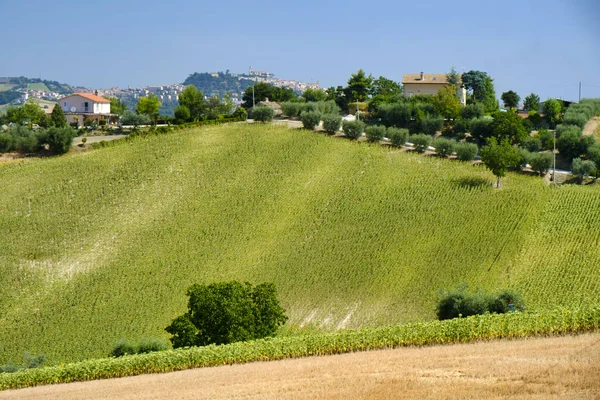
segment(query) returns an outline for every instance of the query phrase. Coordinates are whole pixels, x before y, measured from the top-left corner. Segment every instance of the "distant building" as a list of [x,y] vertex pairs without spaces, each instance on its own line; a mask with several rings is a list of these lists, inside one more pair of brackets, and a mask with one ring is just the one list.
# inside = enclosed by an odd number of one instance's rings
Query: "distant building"
[[78,126],[83,126],[85,121],[91,119],[98,121],[105,120],[109,123],[114,123],[118,121],[118,115],[110,113],[110,101],[95,94],[85,93],[74,93],[74,94],[64,97],[59,100],[59,104],[61,107],[69,124],[77,123]]
[[[411,97],[417,95],[435,95],[443,88],[449,84],[446,74],[426,74],[422,72],[419,74],[406,74],[403,76],[402,83],[404,87],[404,93],[406,97]],[[466,89],[463,87],[458,88],[458,94],[462,105],[466,105]]]

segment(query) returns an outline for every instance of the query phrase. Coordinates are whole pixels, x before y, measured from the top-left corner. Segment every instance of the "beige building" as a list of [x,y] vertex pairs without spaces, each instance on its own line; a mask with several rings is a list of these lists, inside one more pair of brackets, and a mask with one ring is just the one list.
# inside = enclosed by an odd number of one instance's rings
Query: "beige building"
[[78,127],[84,125],[85,120],[92,119],[98,121],[105,120],[109,123],[113,123],[118,121],[118,115],[110,113],[110,101],[95,94],[87,93],[75,93],[59,100],[59,104],[63,110],[68,123],[70,124],[77,123]]
[[[406,97],[411,97],[417,95],[434,95],[438,93],[438,91],[448,85],[447,74],[426,74],[422,72],[419,74],[405,74],[403,77],[402,82],[404,89],[404,93]],[[458,89],[461,102],[464,106],[466,103],[466,91],[464,87]]]

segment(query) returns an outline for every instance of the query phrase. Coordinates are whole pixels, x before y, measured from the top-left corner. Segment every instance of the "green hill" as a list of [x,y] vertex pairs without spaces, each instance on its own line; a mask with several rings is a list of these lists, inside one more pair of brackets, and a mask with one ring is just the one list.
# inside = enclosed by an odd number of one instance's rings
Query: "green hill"
[[465,282],[489,290],[507,287],[519,290],[533,311],[598,304],[600,286],[600,192],[596,186],[549,187],[540,179],[509,173],[499,190],[492,188],[493,176],[481,167],[332,138],[309,132],[269,126],[241,124],[194,130],[143,139],[87,153],[1,165],[0,228],[0,363],[19,360],[24,352],[47,354],[50,363],[105,356],[119,338],[167,337],[163,328],[186,308],[185,290],[191,283],[236,280],[275,282],[292,330],[319,328],[327,330],[431,320],[437,291]]

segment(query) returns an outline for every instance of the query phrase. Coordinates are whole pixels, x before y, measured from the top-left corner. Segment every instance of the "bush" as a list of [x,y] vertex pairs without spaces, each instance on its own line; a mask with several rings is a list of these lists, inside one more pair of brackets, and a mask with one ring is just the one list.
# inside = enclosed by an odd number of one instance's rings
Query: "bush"
[[166,350],[170,347],[163,340],[157,339],[144,339],[139,342],[137,346],[137,353],[140,354]]
[[72,141],[75,135],[74,130],[70,127],[66,127],[64,128],[52,128],[48,129],[45,139],[46,144],[48,144],[50,150],[55,154],[63,154],[69,151],[72,145]]
[[172,342],[174,347],[178,347],[192,343],[197,346],[212,344],[217,345],[262,338],[274,335],[280,325],[284,324],[287,318],[276,297],[275,285],[268,283],[259,284],[253,287],[250,283],[242,283],[234,281],[225,283],[216,283],[208,285],[195,284],[188,288],[188,312],[178,317],[165,330],[173,335]]
[[126,111],[121,115],[120,120],[123,125],[130,125],[136,128],[141,125],[148,125],[151,121],[149,116],[145,114],[137,114],[130,111]]
[[353,102],[348,104],[348,113],[351,114],[356,114],[358,108],[359,114],[363,114],[367,112],[368,108],[368,104],[364,102]]
[[437,132],[442,130],[444,119],[442,116],[425,116],[421,121],[421,128],[424,133],[431,136],[435,135]]
[[342,117],[338,114],[326,114],[322,116],[323,123],[323,127],[326,132],[330,134],[334,134],[339,131],[342,121]]
[[289,117],[297,117],[300,113],[302,111],[301,106],[302,108],[302,104],[297,102],[284,102],[282,103],[281,104],[281,108],[283,115],[285,115]]
[[410,105],[401,103],[394,104],[384,104],[378,107],[378,111],[381,116],[383,123],[388,127],[392,126],[402,128],[407,128],[411,121],[411,110]]
[[8,133],[0,133],[0,153],[4,153],[10,151],[12,147],[13,143],[13,139],[11,135]]
[[552,150],[554,146],[554,137],[553,133],[546,129],[543,129],[539,131],[536,137],[539,138],[541,144],[541,148],[545,150]]
[[572,125],[561,124],[556,126],[556,133],[557,139],[561,137],[562,135],[566,133],[573,134],[578,137],[582,136],[582,130],[579,126]]
[[399,128],[391,127],[387,129],[387,136],[390,140],[393,145],[398,147],[403,146],[407,142],[409,135],[409,130],[405,128]]
[[321,119],[321,114],[317,111],[303,111],[301,114],[301,119],[304,129],[314,130],[319,124]]
[[454,148],[456,144],[455,140],[448,139],[441,137],[434,139],[433,146],[436,150],[436,154],[441,157],[448,157],[454,152]]
[[525,307],[524,303],[520,295],[510,290],[504,290],[492,295],[488,295],[481,291],[474,293],[468,292],[466,286],[449,292],[444,292],[439,296],[436,307],[436,313],[439,320],[443,320],[476,315],[481,315],[487,313],[495,313],[500,314],[512,311],[524,311]]
[[492,125],[493,119],[490,117],[482,117],[480,118],[473,119],[469,122],[470,132],[472,137],[481,141],[492,136]]
[[111,356],[116,357],[121,357],[121,356],[137,354],[138,348],[136,344],[125,340],[119,340],[114,346],[110,354]]
[[570,161],[584,153],[582,146],[582,142],[578,134],[570,130],[562,133],[558,139],[557,138],[556,146],[560,153],[566,160]]
[[366,137],[369,142],[378,142],[384,138],[386,134],[386,130],[385,126],[373,125],[375,126],[368,126],[366,129]]
[[272,121],[274,116],[274,112],[273,108],[266,106],[257,106],[252,109],[252,117],[254,121],[261,122],[270,122]]
[[316,111],[320,112],[322,114],[340,114],[340,109],[333,99],[328,101],[320,101],[316,103]]
[[476,144],[472,143],[462,142],[458,142],[455,147],[455,152],[458,160],[465,161],[472,161],[476,156],[478,152],[478,148]]
[[588,175],[593,171],[596,170],[596,166],[594,162],[589,160],[585,160],[585,161],[580,158],[576,158],[572,160],[572,165],[571,169],[573,174],[578,176],[580,182]]
[[342,128],[346,137],[353,140],[360,138],[364,129],[365,125],[362,121],[357,120],[355,121],[343,121]]
[[100,120],[99,122],[99,126],[103,127],[107,125],[107,121],[103,119],[104,120]]
[[529,158],[528,162],[530,165],[532,170],[537,172],[541,175],[545,174],[546,171],[551,167],[553,160],[552,153],[533,153]]
[[531,152],[539,152],[542,148],[542,146],[540,138],[536,137],[527,137],[521,142],[521,146]]
[[466,120],[470,120],[475,118],[479,118],[483,117],[484,113],[484,108],[482,104],[476,103],[478,104],[473,104],[467,105],[461,109],[461,114],[462,118]]
[[412,143],[414,147],[417,152],[422,153],[426,151],[431,143],[432,139],[431,136],[424,134],[418,134],[414,135],[411,135],[408,140]]
[[585,114],[581,113],[566,113],[563,119],[563,124],[568,125],[574,125],[579,127],[582,128],[586,125],[589,119]]

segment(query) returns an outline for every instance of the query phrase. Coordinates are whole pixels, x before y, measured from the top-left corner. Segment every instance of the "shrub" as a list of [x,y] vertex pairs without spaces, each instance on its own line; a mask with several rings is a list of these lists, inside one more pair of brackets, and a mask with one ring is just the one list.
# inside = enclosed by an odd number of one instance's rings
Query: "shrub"
[[338,114],[326,114],[322,116],[323,123],[323,127],[326,132],[330,134],[333,134],[339,131],[341,125],[342,119],[342,117]]
[[560,153],[566,160],[570,161],[579,156],[584,152],[582,148],[582,142],[579,135],[571,130],[562,133],[558,139],[557,138],[556,146]]
[[10,148],[11,150],[13,144],[13,140],[12,136],[8,133],[0,133],[0,153],[4,153],[10,151]]
[[248,113],[246,109],[242,107],[239,107],[233,112],[232,117],[233,118],[238,121],[244,121],[247,119]]
[[141,125],[148,125],[151,121],[149,116],[145,114],[137,114],[130,111],[126,111],[121,115],[120,120],[123,125],[131,125],[135,128]]
[[566,133],[573,134],[578,137],[582,136],[582,130],[579,126],[572,125],[561,124],[556,126],[556,134],[557,138],[559,138],[564,134]]
[[405,128],[399,128],[391,127],[387,129],[387,136],[390,140],[393,145],[399,147],[403,145],[407,142],[409,135],[409,130]]
[[476,103],[478,104],[473,104],[467,105],[461,109],[461,114],[462,118],[466,120],[470,120],[475,118],[479,118],[483,117],[484,113],[484,108],[482,104]]
[[590,160],[594,162],[597,167],[599,167],[600,165],[600,144],[593,144],[592,146],[588,147],[587,152],[587,156]]
[[552,153],[535,153],[530,156],[529,161],[532,171],[533,170],[537,172],[541,175],[545,174],[546,171],[551,167],[553,159]]
[[252,109],[252,117],[255,121],[260,122],[270,122],[272,121],[274,116],[274,112],[273,108],[266,106],[257,106]]
[[45,141],[48,145],[50,150],[55,154],[63,154],[69,151],[72,145],[72,141],[75,135],[75,133],[71,127],[59,128],[54,127],[49,129],[46,134]]
[[137,354],[138,348],[136,344],[125,340],[119,340],[114,346],[110,354],[111,356],[116,357],[121,357],[121,356]]
[[366,129],[366,137],[369,142],[378,142],[384,138],[386,133],[386,128],[383,126],[376,125],[372,126],[368,126]]
[[444,292],[439,296],[436,307],[436,313],[439,320],[443,320],[476,315],[481,315],[487,313],[495,313],[499,314],[506,313],[513,311],[524,311],[525,307],[524,303],[520,295],[510,290],[503,290],[495,294],[489,295],[481,291],[473,293],[468,292],[466,286],[449,292]]
[[518,166],[521,168],[525,168],[528,163],[529,165],[529,162],[532,156],[531,152],[528,150],[523,148],[519,148],[519,152],[518,157],[519,155]]
[[563,124],[568,125],[574,125],[583,128],[586,124],[589,119],[585,114],[581,113],[566,113],[563,119]]
[[437,132],[442,130],[444,119],[442,116],[425,116],[421,121],[421,128],[423,132],[427,135],[434,136]]
[[360,138],[364,129],[365,125],[362,121],[357,120],[355,121],[343,121],[342,128],[346,137],[353,140]]
[[541,129],[543,130],[538,131],[537,138],[539,138],[541,144],[541,148],[545,150],[552,150],[554,146],[554,137],[553,133],[546,129]]
[[167,350],[170,346],[162,340],[158,339],[144,339],[139,342],[137,348],[137,352],[138,354],[154,352]]
[[424,134],[418,134],[414,135],[410,135],[409,141],[413,144],[414,147],[417,152],[422,153],[426,151],[432,140],[431,136]]
[[210,344],[225,344],[262,338],[274,335],[279,326],[286,322],[287,318],[276,297],[275,285],[268,283],[259,284],[253,287],[250,283],[231,282],[205,285],[195,284],[186,291],[189,297],[188,306],[188,312],[178,317],[165,330],[173,335],[172,342],[174,347],[178,347],[183,343],[193,342],[195,346],[202,346]]
[[472,119],[469,123],[470,130],[471,136],[480,141],[489,137],[492,135],[492,126],[493,119],[490,117],[482,117],[480,118]]
[[284,102],[282,103],[281,104],[281,109],[283,114],[289,117],[297,117],[300,113],[302,104],[297,102]]
[[464,139],[466,135],[465,135],[469,130],[469,122],[471,121],[464,119],[460,118],[455,120],[450,128],[445,130],[444,135],[453,136],[459,139]]
[[99,126],[103,127],[107,125],[107,121],[105,120],[100,120],[99,122]]
[[434,139],[433,146],[436,150],[436,154],[441,157],[448,157],[453,153],[456,143],[454,140],[448,139],[441,137]]
[[320,112],[322,114],[340,114],[340,109],[333,99],[328,101],[320,101],[316,103],[316,111]]
[[410,105],[401,103],[394,104],[384,104],[378,107],[378,111],[382,118],[382,122],[389,127],[391,126],[403,128],[407,128],[411,120],[411,110]]
[[478,152],[478,148],[476,144],[464,142],[460,142],[455,145],[455,150],[457,158],[462,161],[472,161],[476,156]]
[[491,313],[495,313],[499,314],[506,313],[513,311],[525,311],[525,304],[521,296],[517,293],[511,290],[505,289],[498,293],[489,297],[488,300],[488,311]]
[[301,119],[304,129],[314,130],[319,124],[321,119],[321,114],[317,111],[303,111],[301,114]]
[[589,160],[585,160],[585,161],[580,158],[576,158],[572,160],[572,165],[571,169],[573,174],[578,176],[580,182],[589,174],[597,168],[594,162]]
[[541,150],[542,146],[540,138],[536,137],[527,137],[521,142],[521,146],[531,152],[538,152]]

